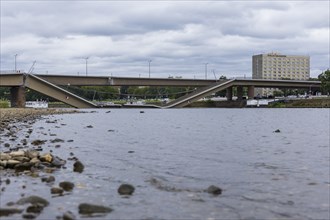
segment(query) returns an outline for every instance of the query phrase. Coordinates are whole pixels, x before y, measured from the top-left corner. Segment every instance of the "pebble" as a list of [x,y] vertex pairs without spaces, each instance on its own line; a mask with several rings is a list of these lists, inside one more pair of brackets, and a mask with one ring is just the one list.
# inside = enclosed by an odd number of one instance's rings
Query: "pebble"
[[25,219],[35,219],[37,216],[34,214],[30,213],[26,213],[21,216]]
[[31,168],[34,164],[30,162],[23,162],[25,163],[21,163],[14,166],[16,167],[14,167],[16,172],[22,172],[27,170],[31,170]]
[[10,159],[12,160],[7,160],[7,167],[10,168],[14,168],[15,166],[16,165],[21,163],[21,162],[16,160]]
[[64,181],[65,182],[60,182],[59,185],[64,191],[72,191],[73,187],[74,189],[74,184],[72,182]]
[[222,193],[222,189],[219,187],[212,185],[208,187],[206,191],[211,194],[216,195],[220,195]]
[[28,208],[27,206],[26,212],[29,213],[41,213],[44,207],[45,206],[42,206],[38,204],[36,204],[29,206]]
[[43,144],[48,141],[44,140],[34,140],[31,144],[35,146],[38,146]]
[[63,143],[64,141],[64,140],[57,138],[50,141],[52,143]]
[[53,176],[50,176],[46,177],[42,177],[41,180],[43,182],[50,183],[55,181],[55,177]]
[[68,211],[64,213],[62,218],[64,219],[62,220],[75,220],[76,218],[74,214],[70,211]]
[[134,193],[135,189],[132,185],[128,184],[123,184],[117,189],[119,190],[117,190],[120,195],[132,195]]
[[52,187],[51,190],[51,194],[62,194],[64,191],[62,188],[54,187]]
[[79,160],[77,161],[73,164],[73,171],[76,172],[82,173],[84,169],[84,166]]
[[46,162],[51,163],[53,159],[53,156],[49,153],[45,153],[47,154],[44,154],[41,156],[39,158],[41,162]]
[[49,205],[49,202],[46,200],[38,196],[28,196],[30,197],[23,198],[17,201],[16,204],[20,205],[24,205],[25,204],[30,203],[34,205],[38,205],[38,204],[43,206],[45,207]]
[[113,209],[112,208],[103,206],[90,204],[86,203],[81,203],[78,208],[80,214],[89,215],[96,213],[109,213],[113,211]]
[[24,157],[25,156],[25,152],[20,150],[18,151],[11,152],[8,154],[12,157]]
[[279,133],[282,132],[278,129],[277,129],[273,132],[275,133]]
[[0,208],[0,217],[7,216],[15,214],[22,213],[23,211],[22,209],[12,208]]

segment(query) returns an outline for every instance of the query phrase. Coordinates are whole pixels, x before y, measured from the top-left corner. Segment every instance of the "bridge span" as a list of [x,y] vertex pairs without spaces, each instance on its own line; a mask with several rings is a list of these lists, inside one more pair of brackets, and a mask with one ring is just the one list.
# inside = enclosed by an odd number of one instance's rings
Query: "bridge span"
[[321,82],[317,81],[280,80],[250,79],[211,80],[196,79],[158,78],[117,77],[95,76],[80,76],[58,75],[36,75],[21,73],[15,73],[11,74],[0,74],[0,86],[11,87],[11,103],[13,107],[25,107],[25,87],[29,88],[68,104],[77,108],[95,108],[96,105],[57,86],[71,85],[74,86],[167,86],[196,87],[195,91],[167,104],[164,108],[180,107],[184,107],[192,102],[216,92],[226,90],[228,100],[232,100],[232,88],[236,86],[238,99],[241,99],[243,95],[243,87],[248,87],[248,98],[254,98],[254,87],[277,88],[300,88],[311,89],[320,88]]

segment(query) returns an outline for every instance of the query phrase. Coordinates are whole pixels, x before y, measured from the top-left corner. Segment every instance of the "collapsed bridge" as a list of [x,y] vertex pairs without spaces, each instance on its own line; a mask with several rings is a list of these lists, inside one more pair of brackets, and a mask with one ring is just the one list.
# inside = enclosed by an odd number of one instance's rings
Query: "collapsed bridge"
[[167,86],[196,87],[196,90],[169,103],[161,108],[174,108],[183,107],[195,101],[219,91],[226,90],[226,95],[228,100],[232,100],[233,92],[233,88],[236,87],[238,100],[243,99],[243,88],[247,87],[249,100],[254,98],[254,88],[260,87],[269,88],[294,88],[313,89],[321,87],[321,81],[283,80],[248,79],[213,80],[194,79],[158,78],[114,77],[98,76],[83,76],[61,75],[40,75],[21,73],[11,73],[7,74],[0,74],[0,87],[10,87],[11,97],[11,107],[25,107],[25,89],[28,88],[36,91],[76,108],[94,108],[98,107],[94,103],[80,97],[60,87],[69,85],[76,86]]

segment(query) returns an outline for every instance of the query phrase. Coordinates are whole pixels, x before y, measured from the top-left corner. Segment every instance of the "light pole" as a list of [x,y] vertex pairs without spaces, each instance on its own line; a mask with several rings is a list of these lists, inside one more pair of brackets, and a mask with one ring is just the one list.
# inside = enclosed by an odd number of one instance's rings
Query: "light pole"
[[89,57],[87,57],[85,58],[86,62],[86,77],[88,74],[88,67],[87,64],[88,66],[88,61]]
[[17,61],[16,63],[18,54],[13,55],[15,56],[15,72],[17,72]]
[[207,79],[207,67],[208,63],[204,63],[205,67],[205,79]]
[[149,79],[150,77],[150,65],[152,61],[153,60],[148,60],[149,66]]

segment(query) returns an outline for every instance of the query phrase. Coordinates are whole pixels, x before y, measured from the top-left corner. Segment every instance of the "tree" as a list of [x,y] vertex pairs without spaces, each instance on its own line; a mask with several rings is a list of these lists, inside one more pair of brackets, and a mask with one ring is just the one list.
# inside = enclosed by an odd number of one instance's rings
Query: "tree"
[[325,94],[329,94],[330,92],[330,71],[328,68],[327,70],[321,73],[318,77],[318,78],[321,82],[321,89],[324,95]]

